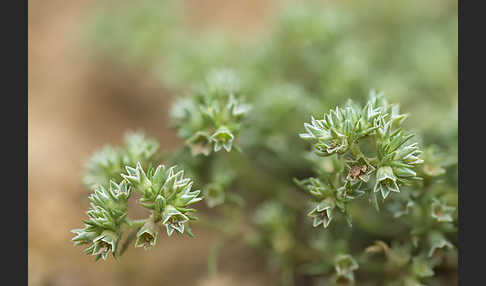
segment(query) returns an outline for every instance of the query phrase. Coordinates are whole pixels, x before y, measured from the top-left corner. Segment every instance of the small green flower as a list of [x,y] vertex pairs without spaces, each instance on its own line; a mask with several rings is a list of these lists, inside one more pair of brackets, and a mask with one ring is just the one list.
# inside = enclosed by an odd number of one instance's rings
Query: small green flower
[[182,234],[184,231],[184,223],[190,220],[189,219],[189,218],[173,206],[171,205],[167,205],[162,215],[162,224],[166,226],[167,233],[170,237],[174,231],[175,230]]
[[217,152],[222,148],[223,148],[228,152],[230,152],[232,148],[233,138],[234,140],[234,135],[225,127],[220,127],[210,138],[210,139],[214,144],[214,151]]
[[[140,162],[137,162],[137,164],[135,168],[128,166],[126,166],[126,168],[127,174],[122,174],[121,176],[126,180],[138,191],[143,194],[151,191],[153,184],[149,177],[148,177],[146,172],[143,169]],[[165,165],[161,168],[165,169]]]
[[191,153],[195,156],[201,154],[208,156],[211,152],[211,141],[210,137],[206,132],[202,131],[198,131],[186,141],[191,150]]
[[433,232],[428,235],[429,249],[428,256],[429,258],[435,256],[440,256],[441,249],[442,250],[447,249],[451,249],[454,247],[453,246],[441,233],[437,232]]
[[140,229],[137,234],[137,239],[135,245],[135,247],[143,247],[147,250],[151,249],[156,243],[158,235],[155,225],[152,219],[151,218],[147,220],[147,221]]
[[205,200],[209,208],[210,207],[211,208],[221,204],[225,201],[225,194],[223,186],[220,184],[214,183],[210,183],[212,184],[208,184],[203,193]]
[[251,108],[249,104],[244,103],[241,99],[241,91],[242,89],[240,80],[232,70],[221,69],[210,71],[205,82],[192,98],[180,101],[175,105],[172,113],[172,117],[174,124],[178,129],[178,135],[184,139],[191,149],[193,155],[202,154],[208,156],[212,151],[217,152],[223,149],[229,152],[233,149],[233,142],[240,130],[243,122],[247,114]]
[[324,183],[319,179],[317,178],[312,177],[301,180],[294,179],[294,181],[298,186],[304,190],[309,192],[312,195],[319,199],[321,199],[329,195],[331,191],[331,187],[328,185]]
[[315,150],[319,155],[324,156],[328,156],[336,153],[341,154],[347,150],[349,145],[347,139],[344,135],[337,132],[337,131],[333,133],[335,133],[335,137],[329,137],[314,145]]
[[91,189],[98,185],[102,185],[108,189],[111,180],[119,181],[121,178],[120,174],[124,171],[124,166],[134,166],[138,161],[145,167],[152,164],[157,158],[157,152],[159,148],[159,143],[155,140],[146,136],[144,132],[140,131],[134,132],[127,132],[124,138],[125,146],[121,147],[114,147],[107,145],[93,155],[86,163],[86,173],[83,178],[83,182]]
[[335,260],[335,266],[336,274],[333,280],[334,284],[339,285],[350,285],[354,284],[354,271],[360,267],[356,261],[352,256],[347,254],[342,255],[338,255]]
[[431,216],[440,222],[450,222],[454,221],[452,216],[455,210],[455,208],[447,205],[444,203],[438,200],[434,200],[431,205]]
[[113,253],[113,257],[117,257],[116,250],[117,252],[117,247],[119,239],[119,235],[116,233],[108,230],[104,230],[102,234],[97,237],[93,240],[93,245],[89,248],[84,251],[88,254],[91,253],[92,255],[96,255],[98,257],[95,259],[103,258],[105,261],[110,252]]
[[397,184],[397,179],[393,172],[392,168],[388,166],[383,166],[385,167],[380,167],[377,172],[376,178],[376,182],[374,188],[374,192],[376,192],[380,191],[382,195],[383,199],[386,199],[390,192],[400,192],[399,188]]
[[358,269],[359,267],[358,263],[356,261],[352,256],[347,254],[342,254],[344,255],[338,255],[335,260],[335,269],[338,274],[342,274],[354,271]]
[[331,221],[333,217],[333,213],[332,213],[335,206],[335,203],[331,200],[330,199],[326,199],[326,200],[321,201],[312,211],[308,213],[308,216],[313,217],[313,227],[316,227],[322,224],[324,228],[327,228]]

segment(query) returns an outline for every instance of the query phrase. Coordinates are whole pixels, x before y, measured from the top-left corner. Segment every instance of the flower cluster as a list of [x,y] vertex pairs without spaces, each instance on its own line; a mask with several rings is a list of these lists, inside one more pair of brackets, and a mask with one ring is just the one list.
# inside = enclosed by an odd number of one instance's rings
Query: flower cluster
[[178,135],[184,139],[194,155],[200,154],[209,155],[212,151],[217,152],[223,149],[228,152],[234,147],[234,141],[236,136],[240,130],[242,121],[245,115],[249,111],[250,106],[242,102],[241,97],[242,89],[240,80],[236,76],[232,70],[221,69],[210,72],[203,86],[196,93],[193,97],[180,99],[174,106],[171,113],[174,124],[178,129]]
[[[146,173],[139,161],[135,167],[126,166],[127,173],[119,175],[124,179],[118,184],[112,181],[108,190],[100,184],[96,185],[94,193],[89,196],[91,203],[91,208],[87,213],[90,219],[84,221],[86,227],[82,229],[73,229],[73,233],[78,235],[72,239],[76,245],[92,243],[85,251],[86,254],[96,255],[96,260],[102,257],[105,261],[110,251],[116,259],[121,254],[118,246],[123,233],[128,229],[132,229],[136,238],[135,247],[143,247],[148,250],[156,244],[160,226],[165,226],[167,234],[171,236],[175,230],[182,235],[185,231],[189,236],[193,236],[191,229],[185,225],[188,221],[198,219],[192,215],[196,210],[188,206],[203,199],[198,196],[200,191],[191,191],[193,183],[191,179],[183,177],[183,171],[176,171],[176,166],[167,168],[163,165],[149,169]],[[128,200],[133,190],[141,194],[140,204],[150,210],[151,214],[148,218],[139,220],[131,220],[128,216]],[[131,238],[127,238],[124,245],[130,242]]]
[[344,108],[337,107],[324,116],[323,120],[317,120],[312,117],[311,124],[303,123],[307,133],[300,134],[301,139],[312,141],[315,154],[322,156],[329,156],[335,154],[341,155],[349,151],[350,147],[360,139],[373,133],[378,127],[378,119],[383,115],[381,111],[375,109],[369,104],[362,110],[357,109],[350,101]]
[[343,109],[338,107],[327,114],[320,120],[312,119],[311,123],[304,123],[306,133],[301,133],[300,137],[313,143],[313,153],[320,157],[334,156],[332,160],[342,160],[341,168],[331,173],[321,172],[321,178],[310,178],[302,180],[296,180],[299,186],[308,191],[316,201],[316,205],[309,214],[314,220],[313,226],[323,224],[326,228],[332,219],[332,212],[336,205],[346,217],[349,224],[351,219],[347,211],[347,203],[368,191],[372,202],[378,210],[378,203],[375,193],[380,192],[384,200],[389,196],[390,192],[400,193],[400,186],[409,185],[421,179],[414,170],[415,166],[424,161],[418,157],[421,153],[417,143],[407,143],[414,134],[405,134],[401,127],[406,115],[400,114],[398,105],[390,105],[381,94],[371,91],[367,104],[362,109],[350,101]]
[[96,260],[103,257],[104,261],[111,252],[116,259],[118,256],[118,245],[123,231],[121,226],[126,223],[128,200],[132,189],[127,185],[125,181],[119,184],[112,181],[109,189],[105,189],[103,186],[99,185],[95,188],[94,193],[89,196],[91,204],[91,208],[87,213],[90,220],[84,220],[85,226],[83,229],[75,229],[71,231],[77,235],[73,239],[76,245],[91,244],[85,251],[86,254],[96,255]]
[[193,183],[191,179],[183,177],[184,171],[176,171],[176,166],[167,168],[163,165],[159,165],[156,169],[152,168],[145,172],[139,163],[135,168],[126,166],[127,174],[122,174],[123,178],[130,182],[134,189],[141,194],[140,204],[152,211],[153,220],[164,225],[169,236],[176,230],[180,233],[184,233],[184,227],[186,222],[197,219],[190,214],[196,210],[188,207],[190,205],[203,199],[198,196],[200,191],[191,191]]
[[132,166],[139,162],[145,167],[150,166],[158,159],[156,155],[159,148],[159,143],[155,140],[151,138],[147,138],[143,131],[127,132],[124,139],[125,147],[115,147],[107,145],[93,155],[86,163],[86,174],[83,179],[83,183],[91,189],[97,185],[102,185],[106,188],[108,188],[110,180],[118,181],[122,179],[120,175],[124,170],[124,166]]

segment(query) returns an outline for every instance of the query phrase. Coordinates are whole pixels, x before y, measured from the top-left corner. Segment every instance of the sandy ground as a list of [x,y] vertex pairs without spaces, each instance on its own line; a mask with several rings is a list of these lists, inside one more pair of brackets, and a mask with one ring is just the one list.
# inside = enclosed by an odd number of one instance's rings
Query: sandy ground
[[[167,125],[168,93],[147,75],[131,72],[104,60],[96,59],[84,52],[82,40],[83,22],[95,1],[29,0],[29,43],[28,156],[28,204],[29,222],[28,265],[29,285],[261,285],[272,285],[269,275],[262,273],[263,262],[257,259],[253,252],[241,246],[235,246],[223,252],[222,274],[216,277],[208,277],[206,261],[210,245],[216,235],[204,229],[194,229],[198,239],[181,238],[164,238],[159,241],[157,247],[148,252],[131,247],[123,256],[120,262],[109,261],[94,263],[92,257],[84,255],[81,247],[73,247],[71,229],[83,226],[80,219],[85,219],[88,206],[87,192],[81,184],[84,161],[96,150],[104,144],[120,144],[125,130],[142,128],[151,136],[160,140],[162,150],[169,150],[181,143]],[[195,23],[209,23],[216,21],[231,23],[230,27],[244,32],[257,26],[266,6],[260,1],[250,1],[255,7],[244,9],[238,5],[225,5],[215,16],[211,16],[211,5],[205,5],[200,1],[193,1],[191,11],[200,16]],[[232,20],[242,18],[244,13],[251,15],[248,21]],[[221,6],[226,1],[208,1]]]

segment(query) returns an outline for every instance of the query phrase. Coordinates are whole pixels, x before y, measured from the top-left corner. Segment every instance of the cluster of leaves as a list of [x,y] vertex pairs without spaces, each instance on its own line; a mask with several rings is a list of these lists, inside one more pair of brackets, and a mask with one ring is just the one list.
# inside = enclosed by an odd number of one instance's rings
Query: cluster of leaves
[[[277,21],[264,36],[248,43],[234,43],[226,33],[193,33],[177,9],[163,17],[155,17],[154,9],[167,11],[171,1],[145,0],[147,5],[124,3],[99,19],[93,31],[119,30],[125,33],[94,37],[103,48],[122,61],[131,55],[130,49],[138,49],[135,65],[153,69],[154,75],[175,94],[189,94],[176,100],[170,113],[173,125],[186,144],[173,151],[167,162],[179,165],[194,179],[213,215],[208,218],[201,212],[199,222],[220,232],[221,238],[212,249],[219,249],[224,241],[242,240],[267,254],[270,266],[281,273],[282,284],[347,285],[450,285],[457,270],[457,67],[457,4],[418,1],[384,4],[380,1],[366,1],[325,4],[310,1],[294,4],[283,2]],[[111,178],[135,188],[143,197],[141,202],[163,223],[172,205],[180,213],[174,214],[174,224],[165,226],[168,232],[185,230],[178,224],[191,219],[191,210],[169,199],[170,193],[159,188],[154,170],[143,173],[155,161],[147,159],[120,164],[109,173],[106,167],[87,168],[93,183],[106,184]],[[385,92],[389,101],[397,102],[412,115],[401,114],[397,104],[389,104],[383,95],[372,92],[366,97],[371,86]],[[138,244],[150,246],[157,236],[147,230]],[[142,19],[141,24],[113,20],[114,16]],[[195,202],[189,193],[180,192],[186,202]],[[213,254],[209,259],[212,270],[217,260]],[[122,176],[125,164],[131,166],[127,174]],[[99,228],[92,236],[100,236],[104,229]],[[159,29],[170,26],[167,22],[175,23],[174,29]],[[152,229],[150,223],[143,229]]]

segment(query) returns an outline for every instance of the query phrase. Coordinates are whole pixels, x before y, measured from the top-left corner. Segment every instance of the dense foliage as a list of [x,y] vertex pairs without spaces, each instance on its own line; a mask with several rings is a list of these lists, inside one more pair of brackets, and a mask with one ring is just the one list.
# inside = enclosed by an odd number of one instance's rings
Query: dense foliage
[[[101,55],[108,54],[128,67],[149,69],[175,96],[171,113],[172,125],[186,144],[168,154],[158,155],[158,143],[141,132],[127,134],[125,147],[105,147],[88,161],[84,183],[95,192],[89,197],[92,204],[84,228],[74,230],[76,244],[90,244],[85,252],[105,260],[110,252],[116,259],[136,236],[135,246],[154,247],[162,225],[169,234],[190,234],[189,221],[213,228],[222,234],[216,248],[226,240],[237,239],[267,254],[270,268],[280,271],[282,284],[347,285],[456,285],[457,267],[457,3],[450,1],[366,1],[322,4],[309,1],[298,4],[283,2],[275,24],[253,41],[237,41],[223,31],[195,33],[189,26],[181,2],[144,0],[136,4],[129,2],[100,10],[93,21],[90,37]],[[141,195],[140,203],[151,212],[147,219],[131,220],[128,216],[128,200],[134,190]],[[199,219],[192,215],[197,210],[189,206],[202,199],[211,211],[197,211]],[[210,258],[210,269],[217,269],[216,250]],[[126,232],[125,244],[120,242]]]

